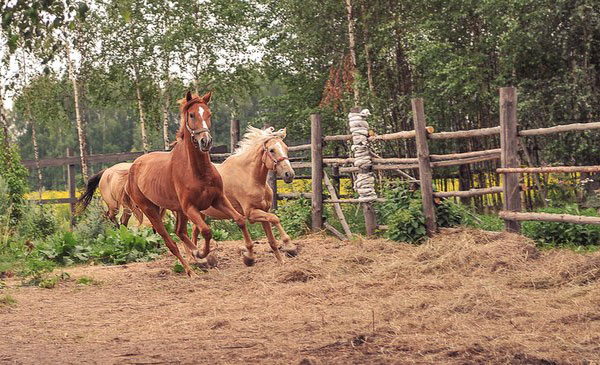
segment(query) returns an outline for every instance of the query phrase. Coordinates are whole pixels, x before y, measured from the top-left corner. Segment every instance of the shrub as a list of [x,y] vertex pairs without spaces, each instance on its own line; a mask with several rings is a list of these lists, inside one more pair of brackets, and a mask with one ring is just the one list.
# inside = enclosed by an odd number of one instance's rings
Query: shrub
[[[522,226],[524,235],[528,236],[538,243],[543,245],[560,246],[566,245],[575,246],[583,246],[596,245],[600,244],[600,226],[554,222],[542,222],[533,221],[529,222],[524,222]],[[561,208],[546,208],[538,210],[540,212],[561,214],[560,213],[577,215],[592,216],[598,216],[594,209],[589,209],[581,210],[575,205],[571,204]]]
[[76,235],[84,242],[92,243],[92,242],[102,235],[106,234],[108,229],[115,226],[105,218],[104,209],[100,200],[95,198],[88,206],[82,215],[78,218],[78,222],[75,228]]
[[67,231],[68,232],[60,232],[50,237],[48,241],[37,248],[44,258],[62,265],[69,265],[88,261],[90,257],[90,248],[86,246],[79,244],[77,237],[72,233]]
[[136,232],[130,230],[123,226],[118,229],[109,229],[105,235],[101,234],[94,243],[91,249],[91,257],[94,259],[104,263],[117,264],[123,264],[129,262],[139,262],[152,260],[157,258],[164,252],[165,248],[159,235],[152,232],[152,229],[141,229]]
[[45,206],[40,206],[30,203],[25,211],[22,218],[22,222],[19,226],[19,234],[24,238],[35,240],[53,235],[58,230],[58,223],[53,212],[51,207]]
[[[389,184],[383,189],[386,200],[379,208],[380,220],[386,222],[388,229],[386,233],[387,237],[393,240],[398,241],[414,243],[422,241],[426,236],[426,232],[425,219],[423,213],[421,196],[419,191],[411,191],[407,184],[400,183],[394,186]],[[460,205],[455,204],[448,199],[435,206],[437,225],[443,227],[451,227],[463,224],[469,223],[470,219],[468,211]]]
[[0,170],[1,184],[0,193],[3,197],[0,199],[5,203],[0,206],[0,216],[7,216],[10,227],[16,226],[19,222],[25,209],[25,201],[24,196],[28,189],[27,182],[28,170],[22,165],[19,154],[16,148],[11,148],[9,151],[11,162],[7,162],[5,153],[0,153]]
[[285,204],[281,204],[275,213],[277,214],[281,221],[283,227],[290,237],[294,238],[306,233],[309,231],[311,223],[311,205],[308,199],[303,198],[297,200],[285,202]]

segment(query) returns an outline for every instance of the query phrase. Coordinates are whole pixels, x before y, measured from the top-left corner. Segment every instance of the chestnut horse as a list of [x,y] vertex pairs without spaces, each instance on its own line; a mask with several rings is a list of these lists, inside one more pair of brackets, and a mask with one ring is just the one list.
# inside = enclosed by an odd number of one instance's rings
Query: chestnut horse
[[[133,204],[136,217],[141,213],[145,214],[156,231],[161,235],[170,251],[177,257],[184,267],[187,274],[191,277],[196,275],[182,256],[177,246],[168,233],[162,221],[161,208],[168,209],[176,214],[176,234],[192,254],[190,259],[205,258],[210,252],[210,241],[212,234],[210,227],[205,223],[201,211],[213,207],[226,217],[235,220],[242,232],[248,252],[244,256],[244,263],[249,266],[254,263],[253,245],[247,230],[244,217],[235,210],[223,193],[223,183],[220,175],[210,160],[209,152],[212,142],[210,131],[211,113],[208,106],[211,96],[210,92],[201,97],[188,92],[185,99],[180,102],[181,121],[177,136],[181,142],[176,144],[170,152],[155,152],[143,155],[136,159],[130,169],[126,191]],[[203,251],[201,255],[196,246],[187,235],[187,226],[188,218],[199,227],[205,240]]]
[[[272,232],[271,225],[276,227],[284,244],[284,250],[290,249],[290,238],[281,225],[280,220],[275,214],[269,212],[273,198],[273,191],[267,183],[267,176],[269,171],[275,171],[287,183],[291,183],[296,176],[288,158],[286,145],[283,141],[286,135],[285,129],[274,132],[273,128],[262,130],[248,126],[247,132],[239,144],[239,148],[221,164],[214,164],[223,180],[224,193],[235,209],[246,217],[250,223],[261,222],[269,243],[278,261],[282,262],[277,242]],[[201,212],[214,219],[228,219],[222,213],[211,207]],[[196,242],[200,230],[195,226],[193,232],[193,241]]]
[[131,163],[119,163],[101,171],[95,175],[89,178],[86,186],[86,190],[77,202],[80,212],[84,210],[90,203],[96,188],[99,189],[103,200],[107,204],[108,210],[105,214],[106,218],[112,222],[117,226],[119,226],[116,216],[119,211],[121,206],[123,206],[123,212],[120,223],[126,226],[131,216],[131,211],[126,203],[125,191],[125,187],[128,177],[128,173]]

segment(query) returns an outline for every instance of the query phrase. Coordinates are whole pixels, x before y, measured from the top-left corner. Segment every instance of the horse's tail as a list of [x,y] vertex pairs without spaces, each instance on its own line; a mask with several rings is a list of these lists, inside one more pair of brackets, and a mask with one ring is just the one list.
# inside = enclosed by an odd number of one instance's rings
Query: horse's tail
[[102,170],[95,175],[89,178],[86,186],[86,190],[84,194],[77,200],[77,208],[78,206],[77,213],[83,212],[92,200],[94,193],[98,186],[102,176],[105,171],[106,170]]
[[132,213],[137,220],[138,222],[138,226],[142,225],[143,219],[143,215],[142,211],[138,208],[132,200],[127,190],[129,182],[127,182],[124,187],[122,193],[121,199],[120,199],[124,209],[127,209],[132,212]]

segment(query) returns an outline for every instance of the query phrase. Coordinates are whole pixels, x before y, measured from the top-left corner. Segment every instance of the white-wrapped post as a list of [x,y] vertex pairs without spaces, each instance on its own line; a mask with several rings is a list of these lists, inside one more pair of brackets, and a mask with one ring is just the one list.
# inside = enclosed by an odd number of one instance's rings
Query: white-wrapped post
[[353,108],[348,116],[350,130],[352,134],[352,145],[351,149],[354,157],[354,166],[360,169],[354,181],[354,190],[358,192],[362,207],[364,216],[367,236],[372,236],[375,232],[377,226],[375,213],[372,204],[377,198],[375,187],[375,177],[372,171],[372,160],[368,145],[368,136],[369,126],[366,119],[370,114],[367,109],[360,111],[360,108]]

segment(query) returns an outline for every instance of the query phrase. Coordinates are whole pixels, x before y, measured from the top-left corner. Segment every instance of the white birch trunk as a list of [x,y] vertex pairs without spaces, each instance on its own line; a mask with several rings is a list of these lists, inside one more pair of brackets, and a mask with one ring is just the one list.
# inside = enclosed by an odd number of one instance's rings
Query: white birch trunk
[[75,107],[76,123],[77,128],[79,145],[81,166],[82,175],[85,182],[87,182],[88,178],[87,149],[87,145],[85,129],[85,125],[81,117],[79,95],[77,82],[70,54],[70,47],[67,41],[65,48],[67,64],[69,77],[73,86]]
[[352,6],[351,0],[345,0],[346,4],[346,12],[348,23],[347,22],[348,28],[349,46],[352,65],[351,71],[354,77],[353,85],[354,97],[355,106],[359,106],[360,100],[360,95],[358,86],[356,78],[357,74],[356,75],[357,69],[356,71],[357,62],[355,46],[354,21],[353,19]]
[[149,148],[148,141],[146,132],[145,117],[143,109],[143,102],[139,80],[139,76],[137,66],[135,64],[134,69],[135,83],[138,105],[140,121],[140,125],[142,141],[143,149],[144,153],[149,153]]

